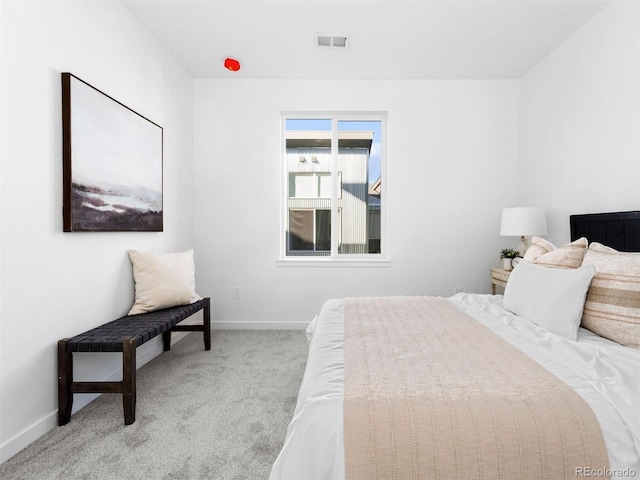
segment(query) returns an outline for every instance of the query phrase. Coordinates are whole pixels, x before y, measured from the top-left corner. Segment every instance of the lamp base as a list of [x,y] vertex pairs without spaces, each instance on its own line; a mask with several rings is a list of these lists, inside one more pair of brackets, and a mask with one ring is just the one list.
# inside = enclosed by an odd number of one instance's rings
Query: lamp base
[[519,247],[519,251],[521,256],[524,257],[524,256],[526,252],[529,247],[529,242],[526,236],[521,236],[520,238]]

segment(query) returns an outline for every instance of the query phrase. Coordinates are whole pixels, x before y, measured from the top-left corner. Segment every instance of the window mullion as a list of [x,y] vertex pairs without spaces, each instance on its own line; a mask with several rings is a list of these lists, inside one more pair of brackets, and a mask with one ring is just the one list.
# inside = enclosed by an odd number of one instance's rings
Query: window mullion
[[332,186],[331,191],[331,256],[336,257],[338,253],[339,237],[338,200],[338,191],[339,187],[338,176],[338,147],[339,143],[338,138],[338,122],[336,118],[332,118],[331,152],[331,182]]

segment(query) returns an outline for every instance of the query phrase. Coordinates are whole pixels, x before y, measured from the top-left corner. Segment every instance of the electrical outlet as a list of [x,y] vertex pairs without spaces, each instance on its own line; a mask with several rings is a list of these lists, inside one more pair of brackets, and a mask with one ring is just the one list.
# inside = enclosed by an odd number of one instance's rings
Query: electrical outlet
[[464,291],[462,287],[454,287],[454,294],[462,293]]
[[235,299],[240,299],[240,288],[238,287],[233,287],[232,292],[232,298]]

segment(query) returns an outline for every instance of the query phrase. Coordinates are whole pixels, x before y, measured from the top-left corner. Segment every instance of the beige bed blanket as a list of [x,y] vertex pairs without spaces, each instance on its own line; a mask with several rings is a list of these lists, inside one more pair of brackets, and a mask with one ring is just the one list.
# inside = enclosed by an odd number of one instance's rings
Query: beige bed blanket
[[550,479],[579,478],[576,468],[604,469],[608,467],[608,457],[597,419],[583,399],[562,381],[445,299],[434,297],[387,297],[379,298],[347,299],[345,305],[344,421],[346,476],[348,480],[371,479]]

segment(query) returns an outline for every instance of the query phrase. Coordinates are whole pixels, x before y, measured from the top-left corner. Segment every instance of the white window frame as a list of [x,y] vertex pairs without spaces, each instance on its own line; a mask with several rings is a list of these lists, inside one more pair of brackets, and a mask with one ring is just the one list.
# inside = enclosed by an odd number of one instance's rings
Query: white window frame
[[[325,112],[321,111],[309,112],[283,111],[281,115],[281,126],[280,130],[281,146],[280,165],[281,177],[280,200],[281,204],[280,215],[280,254],[277,262],[277,266],[302,266],[385,267],[390,266],[389,249],[390,241],[387,228],[387,212],[389,200],[387,166],[387,138],[386,134],[387,124],[387,113],[379,111],[365,112]],[[289,174],[286,167],[286,123],[287,119],[330,119],[332,123],[332,137],[331,148],[333,168],[331,174],[333,178],[332,196],[331,200],[332,248],[329,256],[287,256],[288,203]],[[384,189],[380,212],[381,232],[381,253],[375,254],[345,254],[337,253],[340,233],[337,204],[339,195],[339,176],[336,171],[338,156],[338,121],[381,121],[381,173]]]

